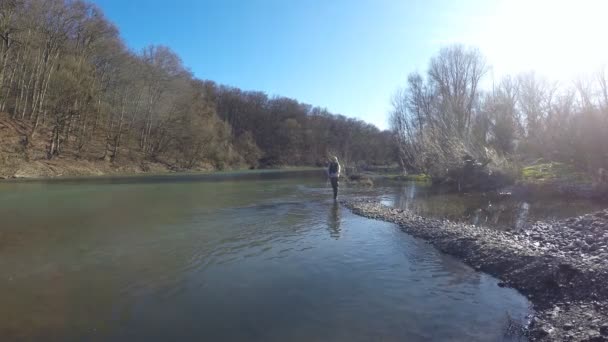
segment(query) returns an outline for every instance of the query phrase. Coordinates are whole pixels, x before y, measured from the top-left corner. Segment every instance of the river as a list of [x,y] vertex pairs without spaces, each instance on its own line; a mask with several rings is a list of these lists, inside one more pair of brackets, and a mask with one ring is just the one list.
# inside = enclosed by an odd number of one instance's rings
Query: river
[[387,206],[409,210],[420,215],[463,222],[503,230],[518,230],[528,223],[540,220],[557,220],[603,210],[607,204],[589,199],[573,198],[565,199],[557,196],[538,194],[533,196],[519,197],[508,194],[486,193],[475,192],[471,193],[451,193],[444,189],[430,186],[430,184],[412,182],[405,184],[371,188],[368,194],[361,190],[357,191],[362,195],[368,195],[380,201]]
[[[526,340],[512,329],[525,323],[531,304],[513,289],[497,287],[498,280],[471,268],[400,231],[395,225],[358,217],[334,202],[321,171],[259,171],[205,175],[180,175],[11,182],[0,183],[0,336],[5,340],[42,341],[132,341],[204,340],[213,341],[515,341]],[[367,189],[345,188],[343,196],[367,195],[394,204],[409,190],[399,187]]]

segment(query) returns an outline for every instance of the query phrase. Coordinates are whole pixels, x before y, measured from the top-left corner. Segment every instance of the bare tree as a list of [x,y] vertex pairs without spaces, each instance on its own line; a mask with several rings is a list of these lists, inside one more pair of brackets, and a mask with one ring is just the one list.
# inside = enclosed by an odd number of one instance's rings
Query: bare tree
[[431,59],[428,75],[430,83],[441,103],[441,117],[447,125],[454,125],[457,132],[464,136],[470,127],[474,106],[479,97],[478,88],[481,78],[486,74],[488,69],[484,58],[477,49],[467,48],[461,45],[454,45],[440,50],[437,56]]

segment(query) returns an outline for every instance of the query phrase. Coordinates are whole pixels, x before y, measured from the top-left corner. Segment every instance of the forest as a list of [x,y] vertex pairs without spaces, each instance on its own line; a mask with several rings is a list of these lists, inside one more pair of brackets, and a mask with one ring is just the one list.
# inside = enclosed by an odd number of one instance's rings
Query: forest
[[[593,74],[582,75],[569,82],[554,82],[529,71],[512,77],[507,75],[498,80],[488,80],[490,67],[479,50],[459,45],[443,47],[430,61],[426,73],[415,72],[408,75],[406,86],[395,94],[390,120],[399,148],[399,158],[405,169],[424,172],[438,179],[448,177],[453,170],[462,170],[465,159],[504,173],[518,174],[523,166],[540,161],[564,163],[597,180],[605,180],[608,167],[608,76],[608,68],[600,68]],[[480,84],[490,84],[486,88]]]
[[173,170],[275,167],[306,165],[324,165],[329,155],[337,155],[346,165],[387,164],[396,160],[397,153],[391,132],[380,130],[372,125],[288,98],[268,95],[262,92],[248,91],[196,78],[182,62],[179,56],[166,46],[150,46],[138,52],[131,51],[121,39],[118,30],[95,5],[85,1],[57,0],[3,0],[0,5],[0,112],[22,127],[19,149],[28,160],[48,160],[67,159],[103,160],[109,163],[137,163],[147,160],[162,164]]

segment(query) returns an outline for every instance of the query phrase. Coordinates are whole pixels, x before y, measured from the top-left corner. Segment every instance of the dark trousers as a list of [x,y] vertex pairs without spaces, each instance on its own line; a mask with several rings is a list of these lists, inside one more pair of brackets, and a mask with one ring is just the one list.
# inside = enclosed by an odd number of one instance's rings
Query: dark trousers
[[330,177],[330,181],[333,189],[334,199],[336,199],[337,198],[339,182],[338,184],[338,177]]

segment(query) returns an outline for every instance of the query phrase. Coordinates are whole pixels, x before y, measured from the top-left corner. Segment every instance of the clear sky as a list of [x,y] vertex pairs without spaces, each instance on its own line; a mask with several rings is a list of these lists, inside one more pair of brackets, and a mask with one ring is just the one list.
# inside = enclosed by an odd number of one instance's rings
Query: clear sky
[[430,58],[443,46],[456,42],[479,47],[494,68],[489,77],[533,69],[552,78],[563,79],[608,60],[608,45],[605,41],[608,30],[603,17],[608,11],[607,0],[472,0],[462,1],[438,0],[197,0],[93,0],[118,27],[127,45],[137,52],[150,43],[167,45],[180,55],[185,65],[192,70],[196,77],[249,90],[259,90],[269,94],[291,97],[303,102],[326,108],[331,112],[359,118],[386,129],[391,96],[404,84],[408,73],[416,70],[424,72]]

